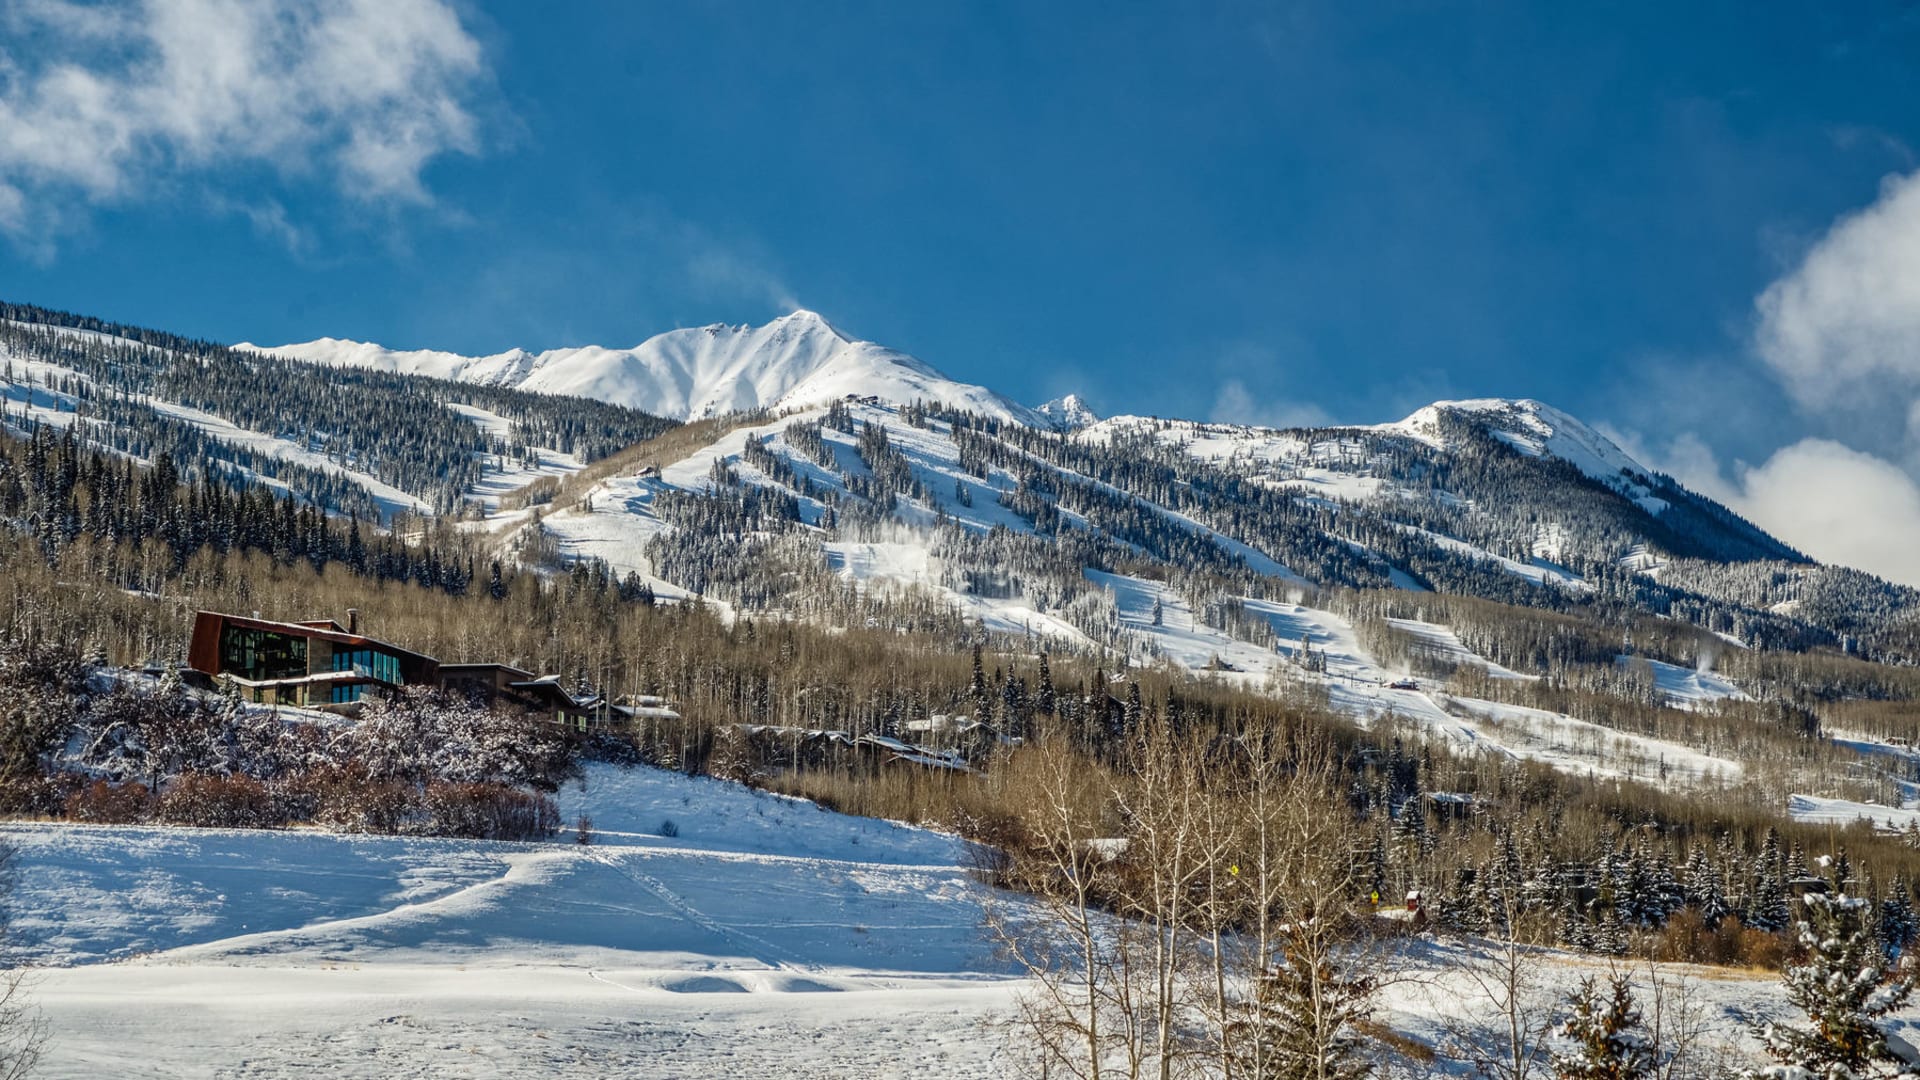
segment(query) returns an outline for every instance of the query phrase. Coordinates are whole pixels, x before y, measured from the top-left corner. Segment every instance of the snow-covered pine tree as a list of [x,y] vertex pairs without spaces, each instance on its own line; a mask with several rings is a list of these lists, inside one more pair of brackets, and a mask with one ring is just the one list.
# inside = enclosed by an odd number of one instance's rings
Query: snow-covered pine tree
[[1880,936],[1883,947],[1893,956],[1902,956],[1920,932],[1911,900],[1911,886],[1903,871],[1894,877],[1880,906]]
[[[1378,980],[1372,975],[1323,963],[1317,968],[1290,955],[1260,979],[1245,1017],[1229,1031],[1229,1056],[1234,1059],[1233,1075],[1248,1080],[1364,1080],[1373,1073],[1373,1065],[1364,1052],[1366,1040],[1359,1029],[1371,1015]],[[1239,1048],[1258,1045],[1258,1058]],[[1256,1025],[1263,1031],[1257,1040],[1250,1033]]]
[[1625,976],[1610,977],[1604,994],[1593,977],[1584,978],[1568,1001],[1571,1013],[1558,1032],[1573,1045],[1570,1051],[1553,1055],[1552,1065],[1559,1080],[1640,1080],[1653,1074],[1657,1061],[1650,1035],[1632,993],[1630,982]]
[[1759,1030],[1759,1037],[1776,1064],[1749,1073],[1749,1080],[1896,1080],[1920,1075],[1890,1052],[1878,1019],[1904,1006],[1913,991],[1912,975],[1906,964],[1892,967],[1873,935],[1867,901],[1844,895],[1811,893],[1805,898],[1806,918],[1799,922],[1799,942],[1808,954],[1804,962],[1787,967],[1782,978],[1789,1000],[1809,1016],[1808,1028],[1770,1022]]
[[1747,906],[1743,914],[1743,923],[1760,930],[1774,931],[1787,927],[1790,916],[1784,885],[1785,863],[1777,830],[1770,827],[1755,865],[1747,896]]
[[1697,910],[1708,927],[1716,927],[1732,911],[1721,887],[1721,875],[1708,859],[1704,844],[1694,844],[1690,850],[1681,875],[1681,880],[1686,904]]

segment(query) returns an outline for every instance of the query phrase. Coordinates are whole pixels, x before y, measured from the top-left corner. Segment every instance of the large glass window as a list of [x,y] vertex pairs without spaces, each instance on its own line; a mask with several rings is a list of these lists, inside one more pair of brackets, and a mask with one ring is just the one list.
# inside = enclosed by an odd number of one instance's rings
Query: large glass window
[[350,672],[374,678],[392,684],[398,684],[402,682],[398,657],[371,649],[338,649],[333,653],[332,670],[339,672]]
[[298,677],[307,674],[307,643],[304,638],[267,631],[226,625],[223,629],[220,641],[221,670],[255,681]]
[[352,684],[350,685],[334,685],[331,689],[331,704],[343,704],[362,700],[368,687],[363,684]]

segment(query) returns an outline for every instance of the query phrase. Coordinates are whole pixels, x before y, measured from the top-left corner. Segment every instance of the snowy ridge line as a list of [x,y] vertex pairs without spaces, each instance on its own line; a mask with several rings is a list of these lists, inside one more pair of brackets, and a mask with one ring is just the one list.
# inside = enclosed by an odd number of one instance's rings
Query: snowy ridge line
[[235,346],[319,364],[415,374],[543,393],[582,396],[690,421],[730,412],[823,404],[836,399],[875,397],[903,404],[918,400],[936,401],[1029,426],[1051,427],[1051,420],[986,388],[954,381],[913,356],[845,335],[816,313],[802,309],[760,327],[715,325],[668,331],[628,349],[588,346],[531,353],[520,348],[479,358],[429,350],[395,351],[375,344],[328,338],[277,347]]

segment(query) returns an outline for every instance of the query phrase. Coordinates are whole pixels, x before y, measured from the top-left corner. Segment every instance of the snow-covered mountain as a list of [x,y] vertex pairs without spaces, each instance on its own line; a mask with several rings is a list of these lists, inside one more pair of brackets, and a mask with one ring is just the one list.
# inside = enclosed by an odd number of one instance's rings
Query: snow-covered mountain
[[924,400],[1034,426],[1051,426],[1047,418],[984,387],[956,382],[913,356],[842,333],[814,311],[799,310],[759,327],[716,325],[667,331],[629,349],[586,346],[533,353],[518,349],[479,358],[429,350],[395,351],[375,344],[330,338],[269,348],[245,344],[238,346],[320,364],[427,376],[542,393],[585,397],[683,420],[700,419],[734,411],[797,408],[849,397],[873,397],[896,403]]
[[1100,418],[1077,394],[1069,394],[1036,407],[1036,411],[1048,420],[1055,429],[1063,431],[1077,431],[1091,426],[1099,422]]
[[[648,576],[661,596],[679,590],[776,606],[781,591],[826,567],[918,567],[880,575],[969,597],[981,590],[1029,595],[1034,613],[1053,612],[1085,590],[1083,574],[1157,560],[1167,573],[1203,573],[1265,591],[1258,579],[1350,589],[1423,589],[1554,608],[1601,596],[1750,640],[1811,644],[1885,636],[1920,612],[1920,594],[1818,565],[1727,509],[1644,467],[1604,435],[1561,410],[1526,398],[1436,402],[1392,424],[1283,429],[1136,416],[1099,419],[1073,395],[1029,410],[988,389],[955,381],[900,351],[852,339],[809,311],[756,327],[715,326],[667,332],[631,349],[584,348],[471,357],[326,339],[269,351],[234,348],[22,306],[0,323],[0,356],[12,364],[0,388],[16,406],[9,425],[77,426],[88,440],[148,461],[163,451],[178,462],[269,485],[342,514],[499,512],[526,485],[552,482],[663,432],[667,420],[765,409],[661,466],[660,477],[615,476],[542,515],[540,544]],[[714,554],[708,522],[760,517],[770,505],[780,513],[756,531],[779,540],[795,574],[769,587],[764,551],[742,551],[736,566]],[[885,555],[847,547],[894,528],[903,531]],[[1031,564],[1018,589],[1007,575],[1010,560]],[[1087,609],[1074,627],[1099,629],[1103,611]],[[700,512],[687,499],[744,502]],[[917,400],[949,406],[935,413],[906,407]]]
[[1397,423],[1380,425],[1377,430],[1406,434],[1441,449],[1456,449],[1458,440],[1450,435],[1459,425],[1448,425],[1444,419],[1463,420],[1530,457],[1555,457],[1567,462],[1592,479],[1604,483],[1641,504],[1649,513],[1658,514],[1669,505],[1652,494],[1654,472],[1635,460],[1607,437],[1566,412],[1536,400],[1495,398],[1437,402],[1421,408]]

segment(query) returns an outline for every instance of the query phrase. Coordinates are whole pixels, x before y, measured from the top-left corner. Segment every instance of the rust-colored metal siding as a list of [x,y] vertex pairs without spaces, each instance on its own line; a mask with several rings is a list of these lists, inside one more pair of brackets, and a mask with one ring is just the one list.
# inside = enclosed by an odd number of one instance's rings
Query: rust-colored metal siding
[[223,616],[213,612],[202,611],[196,613],[194,625],[188,651],[188,664],[190,668],[208,675],[217,675],[219,671],[219,639],[225,620]]

